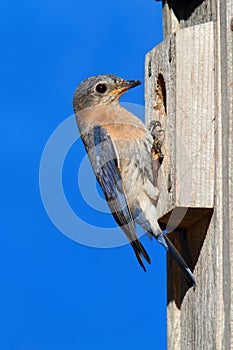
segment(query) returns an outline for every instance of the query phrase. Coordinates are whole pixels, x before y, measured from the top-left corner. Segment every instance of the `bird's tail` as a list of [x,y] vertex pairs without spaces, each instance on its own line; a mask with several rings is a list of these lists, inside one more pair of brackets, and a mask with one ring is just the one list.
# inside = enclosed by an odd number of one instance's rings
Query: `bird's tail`
[[194,288],[196,287],[195,279],[191,271],[186,263],[182,257],[173,244],[166,235],[162,232],[156,237],[156,238],[159,243],[164,246],[166,250],[172,254],[172,256],[180,268],[182,272],[185,277]]
[[131,241],[131,244],[134,250],[136,256],[139,263],[145,272],[146,270],[146,269],[143,262],[142,257],[142,255],[149,264],[151,263],[149,256],[146,251],[145,249],[139,240],[134,240],[136,241]]

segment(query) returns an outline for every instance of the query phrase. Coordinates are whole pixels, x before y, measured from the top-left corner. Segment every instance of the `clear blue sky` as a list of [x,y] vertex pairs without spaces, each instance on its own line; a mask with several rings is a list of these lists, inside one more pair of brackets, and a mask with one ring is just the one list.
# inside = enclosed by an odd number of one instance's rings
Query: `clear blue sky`
[[[0,350],[89,350],[93,349],[112,350],[166,349],[166,288],[165,253],[160,245],[143,237],[142,241],[151,257],[152,263],[146,274],[139,266],[130,245],[109,249],[100,249],[84,246],[69,239],[58,230],[50,220],[42,204],[39,187],[39,169],[41,156],[47,140],[60,123],[72,114],[72,98],[75,87],[83,78],[100,73],[112,73],[128,79],[138,79],[144,81],[144,55],[162,40],[161,3],[153,0],[101,1],[89,0],[41,1],[14,1],[2,3],[0,16],[1,46],[1,141],[1,247],[0,260],[1,270],[0,307]],[[98,213],[82,203],[77,183],[78,166],[84,154],[83,146],[78,142],[73,145],[64,163],[63,176],[64,191],[74,211],[93,225],[111,227],[115,224],[110,215]],[[139,86],[123,97],[122,101],[144,105],[144,86]]]

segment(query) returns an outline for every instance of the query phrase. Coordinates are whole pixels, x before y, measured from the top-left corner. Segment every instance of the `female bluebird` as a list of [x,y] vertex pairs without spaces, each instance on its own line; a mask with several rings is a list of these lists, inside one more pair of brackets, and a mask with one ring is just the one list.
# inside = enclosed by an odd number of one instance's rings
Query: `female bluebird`
[[106,74],[91,77],[83,81],[76,89],[73,100],[73,105],[78,127],[96,177],[104,193],[106,200],[115,219],[126,235],[132,246],[138,261],[142,267],[146,271],[143,261],[143,256],[149,264],[150,259],[142,244],[137,238],[135,222],[139,224],[152,238],[152,236],[170,252],[190,283],[195,287],[195,280],[193,275],[185,262],[167,236],[162,232],[157,220],[156,204],[158,200],[159,192],[156,183],[156,172],[152,158],[153,138],[144,124],[134,115],[122,107],[119,103],[120,96],[129,89],[140,84],[137,80],[125,80],[117,76]]

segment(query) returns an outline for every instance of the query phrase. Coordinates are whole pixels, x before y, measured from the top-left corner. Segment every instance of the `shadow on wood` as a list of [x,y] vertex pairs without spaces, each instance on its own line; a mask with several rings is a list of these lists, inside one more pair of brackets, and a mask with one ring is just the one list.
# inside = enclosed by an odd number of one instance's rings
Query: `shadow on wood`
[[[213,211],[214,210],[205,208],[201,209],[190,208],[177,228],[177,229],[168,235],[171,240],[183,257],[192,271],[193,271],[198,260],[209,226]],[[179,268],[171,256],[168,253],[167,260],[167,269],[168,273],[167,278],[168,304],[174,301],[179,310],[181,307],[182,301],[186,293],[190,287],[182,274]],[[160,224],[164,229],[166,221],[168,222],[170,215],[167,215],[160,220]],[[198,280],[196,284],[198,289]]]
[[183,20],[187,20],[192,15],[196,8],[197,8],[203,3],[207,1],[203,0],[196,0],[192,1],[188,0],[167,0],[163,1],[163,5],[165,2],[171,10],[172,9],[178,21]]

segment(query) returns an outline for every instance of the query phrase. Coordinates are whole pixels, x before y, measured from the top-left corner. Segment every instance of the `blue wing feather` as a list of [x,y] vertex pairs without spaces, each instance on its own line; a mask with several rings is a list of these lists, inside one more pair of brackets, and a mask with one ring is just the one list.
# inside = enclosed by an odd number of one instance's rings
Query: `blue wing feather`
[[107,131],[103,127],[99,126],[94,126],[94,141],[97,165],[95,170],[97,178],[100,184],[105,195],[107,201],[113,213],[115,218],[120,226],[127,225],[130,231],[135,231],[135,227],[132,215],[128,207],[126,196],[124,192],[120,171],[118,165],[118,161],[116,151],[114,147],[113,143]]
[[133,248],[139,262],[143,269],[146,270],[142,260],[142,254],[149,264],[150,263],[150,259],[142,244],[138,241],[133,217],[128,205],[127,200],[122,181],[122,179],[119,167],[117,154],[111,138],[106,129],[98,125],[94,127],[94,145],[95,159],[96,163],[94,169],[98,182],[99,182],[104,193],[108,204],[116,221],[126,234]]

